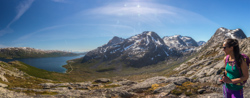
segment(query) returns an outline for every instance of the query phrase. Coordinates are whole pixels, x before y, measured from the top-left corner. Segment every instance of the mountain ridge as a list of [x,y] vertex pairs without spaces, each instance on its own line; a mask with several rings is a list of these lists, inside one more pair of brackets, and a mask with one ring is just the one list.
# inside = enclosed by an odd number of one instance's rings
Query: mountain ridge
[[68,56],[73,56],[78,55],[78,54],[70,52],[61,51],[57,50],[44,50],[38,49],[27,47],[10,47],[8,48],[0,48],[0,58],[5,58],[9,59],[16,58],[34,58],[47,57],[51,57]]
[[[82,61],[82,63],[86,62],[93,59],[101,59],[101,61],[107,61],[115,59],[118,61],[125,62],[127,65],[136,67],[144,65],[148,65],[158,63],[156,62],[162,61],[169,57],[170,56],[175,54],[177,57],[181,54],[177,52],[177,51],[173,49],[169,49],[169,47],[165,45],[163,40],[159,37],[159,35],[154,32],[150,31],[146,31],[144,32],[130,37],[122,41],[122,42],[110,45],[104,45],[87,53],[84,57]],[[143,61],[145,62],[140,62]]]

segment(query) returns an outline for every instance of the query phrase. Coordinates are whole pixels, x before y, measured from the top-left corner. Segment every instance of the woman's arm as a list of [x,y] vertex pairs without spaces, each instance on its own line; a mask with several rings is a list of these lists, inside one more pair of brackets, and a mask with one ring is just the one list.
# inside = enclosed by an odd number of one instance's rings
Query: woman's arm
[[245,61],[243,59],[242,61],[241,68],[243,75],[239,78],[234,79],[230,80],[233,82],[231,83],[237,83],[247,80],[249,78],[249,74],[247,65]]

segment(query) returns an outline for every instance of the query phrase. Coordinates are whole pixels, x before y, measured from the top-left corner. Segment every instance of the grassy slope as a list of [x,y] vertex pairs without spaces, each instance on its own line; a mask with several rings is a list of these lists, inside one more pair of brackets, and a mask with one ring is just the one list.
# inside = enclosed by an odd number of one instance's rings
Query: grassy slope
[[105,62],[101,62],[97,60],[89,61],[91,62],[80,63],[81,61],[81,59],[76,59],[69,62],[68,61],[69,64],[65,66],[64,67],[70,71],[71,69],[70,64],[73,68],[73,71],[69,74],[81,75],[81,76],[89,79],[104,78],[118,79],[122,78],[126,78],[132,80],[136,80],[145,79],[150,77],[157,76],[162,75],[160,76],[165,76],[176,67],[177,67],[182,63],[186,61],[186,59],[189,59],[193,57],[193,54],[192,56],[184,58],[182,58],[177,61],[163,61],[158,63],[158,64],[147,66],[140,68],[126,67],[126,65],[118,61],[110,61],[116,63]]

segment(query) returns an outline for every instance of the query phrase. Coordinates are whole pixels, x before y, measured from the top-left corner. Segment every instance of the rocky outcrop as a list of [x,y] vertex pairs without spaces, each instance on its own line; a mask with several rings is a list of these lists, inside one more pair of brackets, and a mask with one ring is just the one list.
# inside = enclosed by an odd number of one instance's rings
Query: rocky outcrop
[[0,97],[3,98],[33,98],[24,93],[20,93],[12,91],[9,90],[2,87],[0,87]]
[[162,97],[164,92],[165,95],[163,96],[168,96],[166,95],[170,94],[170,92],[176,88],[176,85],[174,83],[170,83],[172,84],[169,84],[166,86],[159,88],[158,88],[152,92],[155,94],[158,94],[159,93]]
[[110,82],[110,79],[105,78],[101,78],[94,81],[96,83],[106,83]]

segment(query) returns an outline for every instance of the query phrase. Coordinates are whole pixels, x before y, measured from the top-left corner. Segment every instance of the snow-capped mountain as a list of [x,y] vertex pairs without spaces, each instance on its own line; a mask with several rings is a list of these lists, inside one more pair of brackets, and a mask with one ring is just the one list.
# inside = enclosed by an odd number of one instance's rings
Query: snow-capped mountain
[[230,30],[223,27],[222,27],[218,29],[217,29],[215,33],[210,39],[204,46],[208,47],[206,46],[212,47],[217,46],[217,45],[222,43],[226,40],[225,39],[229,38],[241,40],[242,39],[247,38],[247,37],[244,32],[240,29]]
[[181,55],[182,54],[178,53],[175,49],[170,49],[158,35],[154,32],[148,31],[146,31],[142,33],[123,40],[118,41],[117,43],[109,44],[109,43],[114,41],[112,40],[118,38],[114,38],[107,44],[94,50],[87,53],[82,60],[82,63],[86,62],[93,59],[97,59],[103,61],[109,61],[114,60],[123,62],[130,66],[136,67],[140,67],[152,64],[154,64],[167,59],[170,57],[177,57]]
[[187,52],[193,50],[194,50],[194,48],[199,46],[196,41],[192,38],[187,36],[176,35],[174,36],[165,36],[163,39],[163,40],[167,46],[168,46],[172,49],[174,48],[182,52]]
[[199,41],[197,42],[198,46],[201,46],[205,44],[207,42],[203,41]]

